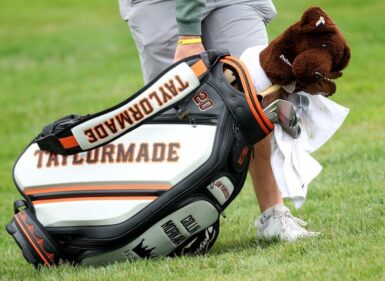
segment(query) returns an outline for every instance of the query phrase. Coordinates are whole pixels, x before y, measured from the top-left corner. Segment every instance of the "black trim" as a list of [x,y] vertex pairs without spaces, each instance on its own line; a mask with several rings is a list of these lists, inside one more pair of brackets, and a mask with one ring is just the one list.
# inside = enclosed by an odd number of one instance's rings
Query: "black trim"
[[[262,129],[250,110],[245,94],[231,86],[225,78],[223,78],[223,73],[222,69],[225,64],[224,62],[220,62],[218,67],[212,70],[216,75],[222,78],[210,80],[207,82],[221,97],[224,103],[227,107],[237,125],[246,139],[249,145],[253,145],[268,135]],[[250,85],[247,83],[249,94],[251,94]],[[245,76],[242,78],[248,83],[247,77]],[[231,64],[230,67],[235,68]],[[238,67],[242,69],[241,65]],[[268,130],[270,129],[266,127]]]
[[[270,131],[272,131],[270,128],[270,124],[268,124],[266,123],[264,118],[262,118],[262,113],[264,116],[264,112],[260,112],[256,104],[253,96],[252,95],[252,90],[250,84],[251,83],[245,83],[247,84],[247,88],[250,99],[255,110],[257,112],[266,128]],[[228,57],[225,59],[229,60],[237,65],[241,71],[241,73],[243,77],[244,80],[249,82],[246,73],[246,71],[240,63],[236,60],[231,57]]]

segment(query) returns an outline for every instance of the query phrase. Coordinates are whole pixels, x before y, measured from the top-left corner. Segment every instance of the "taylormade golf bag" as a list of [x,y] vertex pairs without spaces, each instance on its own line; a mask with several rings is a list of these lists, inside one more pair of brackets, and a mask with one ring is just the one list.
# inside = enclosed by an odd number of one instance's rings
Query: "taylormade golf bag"
[[[273,127],[262,110],[246,70],[238,60],[223,52],[210,51],[174,64],[143,89],[130,98],[116,106],[94,115],[81,116],[69,115],[44,128],[40,135],[21,154],[14,167],[14,182],[25,200],[15,201],[15,216],[7,228],[22,250],[24,257],[36,266],[57,264],[60,260],[84,264],[104,264],[126,259],[178,255],[188,253],[205,253],[215,242],[219,229],[219,215],[235,198],[243,186],[248,168],[251,146],[269,134]],[[241,90],[235,89],[226,79],[222,72],[227,68],[233,70]]]

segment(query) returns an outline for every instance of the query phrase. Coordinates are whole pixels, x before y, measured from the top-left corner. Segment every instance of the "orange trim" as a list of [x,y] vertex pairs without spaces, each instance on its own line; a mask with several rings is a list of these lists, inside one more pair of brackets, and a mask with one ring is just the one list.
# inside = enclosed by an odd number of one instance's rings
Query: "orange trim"
[[[237,61],[244,69],[245,74],[248,81],[246,81],[242,75],[239,75],[243,88],[246,92],[245,94],[247,102],[252,113],[254,117],[264,132],[265,134],[269,134],[271,130],[267,129],[265,125],[265,124],[260,117],[260,116],[256,111],[252,102],[250,96],[255,95],[255,92],[253,88],[253,84],[250,82],[251,80],[248,74],[245,70],[246,69],[243,65],[242,63]],[[233,67],[239,72],[237,73],[242,73],[240,68],[232,61],[228,59],[226,59],[227,57],[221,60],[222,61],[226,63],[227,63]],[[249,90],[247,89],[251,89],[251,93],[247,91]],[[257,101],[257,107],[258,105],[259,105],[259,101]],[[258,109],[259,110],[261,110],[260,106]]]
[[[263,120],[265,125],[271,130],[269,131],[273,130],[274,126],[272,122],[268,119],[266,115],[263,111],[262,107],[261,107],[258,99],[257,94],[254,88],[255,87],[251,87],[252,97],[257,107],[257,109],[260,114],[259,114],[262,119]],[[248,73],[245,75],[249,75]],[[248,79],[250,79],[249,77]]]
[[191,68],[195,74],[198,78],[202,75],[207,72],[207,68],[205,64],[201,58],[200,60],[195,63],[191,66]]
[[16,216],[15,214],[15,218],[17,222],[20,227],[20,228],[25,235],[26,237],[29,241],[32,246],[47,266],[49,266],[51,265],[46,259],[39,249],[36,246],[30,237],[29,233],[28,232],[24,227],[23,222],[19,221],[23,219],[19,219],[18,216],[21,216],[19,212]]
[[172,187],[169,185],[156,185],[134,184],[129,184],[127,185],[106,185],[96,186],[98,185],[92,186],[62,186],[42,188],[28,188],[24,190],[24,194],[29,195],[45,193],[61,192],[70,191],[77,191],[100,190],[137,190],[152,190],[150,189],[157,190],[168,190]]
[[254,87],[253,83],[251,82],[252,80],[248,71],[247,72],[247,68],[242,61],[234,57],[231,57],[231,59],[236,61],[241,65],[243,69],[249,84],[253,86],[251,88],[250,86],[252,97],[257,107],[258,112],[260,117],[261,117],[265,124],[270,130],[270,131],[273,130],[274,126],[274,124],[267,118],[266,113],[265,115],[262,108],[260,105],[257,94]]
[[158,198],[157,196],[118,196],[114,197],[110,196],[111,197],[77,197],[67,198],[51,199],[37,200],[33,201],[33,205],[45,204],[52,203],[66,202],[83,201],[107,200],[154,200]]
[[79,146],[79,145],[75,137],[73,136],[68,136],[70,137],[59,138],[59,140],[63,147],[67,149]]

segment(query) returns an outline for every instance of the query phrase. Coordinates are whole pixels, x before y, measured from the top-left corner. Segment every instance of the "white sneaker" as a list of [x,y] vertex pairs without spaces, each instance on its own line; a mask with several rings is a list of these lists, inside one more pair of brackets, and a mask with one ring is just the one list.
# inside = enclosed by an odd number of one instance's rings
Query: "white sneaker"
[[257,237],[261,237],[269,239],[273,238],[277,238],[283,241],[293,242],[300,238],[310,237],[314,237],[320,234],[319,232],[314,232],[308,231],[303,227],[307,225],[305,222],[293,216],[288,208],[281,204],[278,204],[264,211],[261,215],[256,221],[255,224],[257,231]]

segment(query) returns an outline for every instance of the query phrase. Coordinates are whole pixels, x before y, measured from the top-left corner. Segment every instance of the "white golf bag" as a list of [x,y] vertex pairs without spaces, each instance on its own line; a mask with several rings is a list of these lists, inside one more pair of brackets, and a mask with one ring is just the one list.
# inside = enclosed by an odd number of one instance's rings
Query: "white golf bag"
[[[220,213],[230,204],[240,191],[246,178],[252,145],[270,133],[273,127],[263,111],[245,68],[238,60],[221,51],[210,51],[174,64],[143,89],[125,101],[114,107],[93,115],[81,116],[71,115],[63,118],[44,128],[18,158],[13,171],[15,184],[24,198],[15,202],[15,215],[7,229],[22,250],[24,257],[35,266],[58,264],[61,260],[76,263],[94,265],[129,259],[204,253],[210,249],[218,236]],[[222,74],[225,69],[231,69],[235,74],[239,89],[235,89]]]

